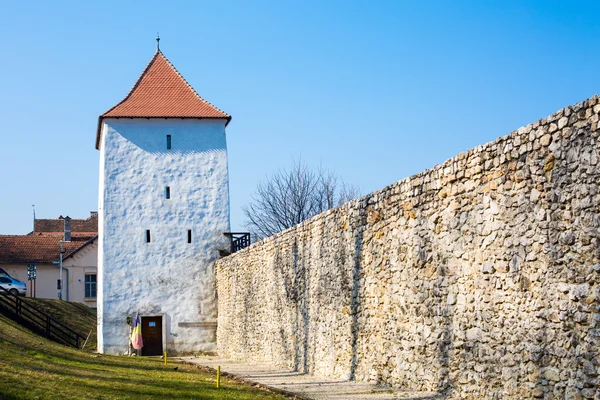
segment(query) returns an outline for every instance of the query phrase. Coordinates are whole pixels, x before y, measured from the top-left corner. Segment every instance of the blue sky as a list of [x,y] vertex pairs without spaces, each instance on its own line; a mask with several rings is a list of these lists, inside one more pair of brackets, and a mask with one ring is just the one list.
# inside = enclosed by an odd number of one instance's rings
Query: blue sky
[[257,183],[278,169],[290,166],[293,158],[334,170],[347,182],[358,185],[365,194],[440,163],[461,152],[499,137],[568,105],[600,92],[599,74],[600,1],[327,1],[53,2],[6,2],[0,14],[1,61],[0,66],[0,172],[0,234],[22,234],[32,230],[31,204],[35,204],[38,218],[55,218],[62,214],[81,219],[97,208],[98,152],[94,147],[97,117],[124,97],[154,53],[156,31],[160,31],[163,52],[201,96],[233,116],[228,132],[232,229],[241,231],[244,218],[240,208],[248,201]]

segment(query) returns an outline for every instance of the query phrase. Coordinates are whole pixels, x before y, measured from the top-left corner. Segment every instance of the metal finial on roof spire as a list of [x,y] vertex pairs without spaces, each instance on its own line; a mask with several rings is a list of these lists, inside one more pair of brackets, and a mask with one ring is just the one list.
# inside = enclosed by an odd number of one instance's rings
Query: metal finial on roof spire
[[157,38],[156,36],[157,46],[157,51],[160,51],[159,43],[160,41],[159,33],[157,31]]

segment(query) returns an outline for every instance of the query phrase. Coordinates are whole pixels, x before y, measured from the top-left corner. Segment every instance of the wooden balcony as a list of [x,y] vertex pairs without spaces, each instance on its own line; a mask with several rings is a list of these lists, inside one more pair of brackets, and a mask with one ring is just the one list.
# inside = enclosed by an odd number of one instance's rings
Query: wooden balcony
[[251,236],[249,232],[225,232],[224,235],[228,237],[230,243],[229,254],[235,253],[235,252],[247,247],[251,244]]

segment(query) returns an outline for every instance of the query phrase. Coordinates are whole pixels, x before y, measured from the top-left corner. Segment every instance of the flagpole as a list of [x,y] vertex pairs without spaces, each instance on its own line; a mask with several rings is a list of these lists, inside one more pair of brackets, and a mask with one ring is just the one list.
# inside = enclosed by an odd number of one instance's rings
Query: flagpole
[[128,356],[131,356],[132,354],[132,343],[131,339],[132,333],[132,325],[129,325],[129,332],[128,339],[129,337],[128,344]]

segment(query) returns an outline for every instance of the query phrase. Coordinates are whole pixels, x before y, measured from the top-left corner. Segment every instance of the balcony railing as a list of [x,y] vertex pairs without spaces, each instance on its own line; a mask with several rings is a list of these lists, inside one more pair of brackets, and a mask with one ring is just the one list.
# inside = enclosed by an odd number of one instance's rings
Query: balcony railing
[[250,233],[246,232],[227,232],[223,234],[229,238],[230,244],[229,253],[233,253],[247,247],[251,244],[251,237]]

